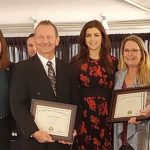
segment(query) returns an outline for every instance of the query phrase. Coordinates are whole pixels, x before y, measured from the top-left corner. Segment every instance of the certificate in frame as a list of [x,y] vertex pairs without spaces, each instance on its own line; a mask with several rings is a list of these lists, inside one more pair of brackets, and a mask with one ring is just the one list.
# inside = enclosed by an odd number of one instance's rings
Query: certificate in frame
[[34,120],[39,129],[47,132],[52,136],[53,140],[60,141],[73,142],[73,135],[75,120],[76,116],[77,106],[75,105],[61,103],[49,101],[42,100],[32,99],[31,108],[30,110],[33,116],[34,116]]
[[144,87],[133,88],[125,89],[115,90],[113,91],[111,107],[110,112],[109,121],[112,122],[122,122],[127,121],[132,117],[136,117],[138,121],[139,120],[148,119],[145,117],[140,115],[140,110],[144,109],[149,103],[150,105],[150,86],[142,86]]

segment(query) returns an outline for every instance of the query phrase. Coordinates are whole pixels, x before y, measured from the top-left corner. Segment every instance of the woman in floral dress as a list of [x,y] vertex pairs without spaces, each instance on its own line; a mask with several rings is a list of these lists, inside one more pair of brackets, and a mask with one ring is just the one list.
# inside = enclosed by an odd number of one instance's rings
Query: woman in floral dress
[[82,101],[80,107],[80,117],[76,140],[77,150],[112,150],[112,124],[108,123],[109,110],[111,101],[112,90],[114,85],[114,76],[116,69],[117,63],[116,59],[109,54],[111,48],[109,40],[104,28],[100,22],[96,20],[94,20],[85,24],[85,25],[81,31],[80,38],[80,49],[79,54],[72,59],[72,63],[76,66],[77,70],[77,75],[82,98]]

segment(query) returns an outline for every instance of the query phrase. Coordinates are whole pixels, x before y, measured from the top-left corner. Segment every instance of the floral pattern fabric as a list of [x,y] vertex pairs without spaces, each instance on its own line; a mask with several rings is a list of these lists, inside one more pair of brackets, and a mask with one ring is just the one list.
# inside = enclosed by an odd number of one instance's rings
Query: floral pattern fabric
[[[82,88],[87,89],[97,89],[99,90],[104,89],[109,92],[102,93],[97,96],[90,95],[88,96],[83,95],[81,110],[81,116],[80,125],[78,130],[77,141],[78,149],[81,150],[111,150],[112,148],[112,124],[108,123],[109,108],[110,106],[111,101],[111,97],[110,93],[112,92],[114,81],[114,74],[110,75],[109,76],[103,64],[100,60],[94,60],[90,58],[89,58],[87,62],[81,65],[79,73],[80,86],[81,90]],[[109,56],[109,61],[113,62],[115,64],[116,60],[113,56]]]

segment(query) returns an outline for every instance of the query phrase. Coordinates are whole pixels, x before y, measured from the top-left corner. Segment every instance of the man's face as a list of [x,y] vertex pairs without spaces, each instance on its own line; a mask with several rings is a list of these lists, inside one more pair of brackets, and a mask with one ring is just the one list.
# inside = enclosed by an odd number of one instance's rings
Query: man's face
[[53,27],[54,26],[48,25],[40,25],[36,28],[35,35],[35,43],[37,51],[37,52],[43,56],[49,55],[50,54],[51,56],[54,55],[56,46],[58,46],[59,42],[59,36],[57,36]]
[[27,50],[30,57],[34,56],[36,53],[36,49],[34,39],[34,37],[29,37],[27,40]]

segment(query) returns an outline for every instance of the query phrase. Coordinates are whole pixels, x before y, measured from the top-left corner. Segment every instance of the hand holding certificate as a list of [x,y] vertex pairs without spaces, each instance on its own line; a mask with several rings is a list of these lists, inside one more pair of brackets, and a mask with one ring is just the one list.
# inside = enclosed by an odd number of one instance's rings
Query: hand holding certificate
[[54,102],[38,100],[33,99],[32,101],[31,108],[31,113],[33,114],[35,122],[40,130],[46,132],[52,136],[54,140],[63,141],[73,142],[73,134],[75,119],[77,106],[68,104]]
[[150,105],[150,87],[139,87],[141,88],[136,88],[121,90],[115,90],[113,94],[112,104],[111,106],[111,110],[110,121],[115,122],[127,121],[132,117],[138,117],[136,118],[140,120],[142,119],[146,119],[146,117],[142,116],[140,111],[144,109],[149,103]]

